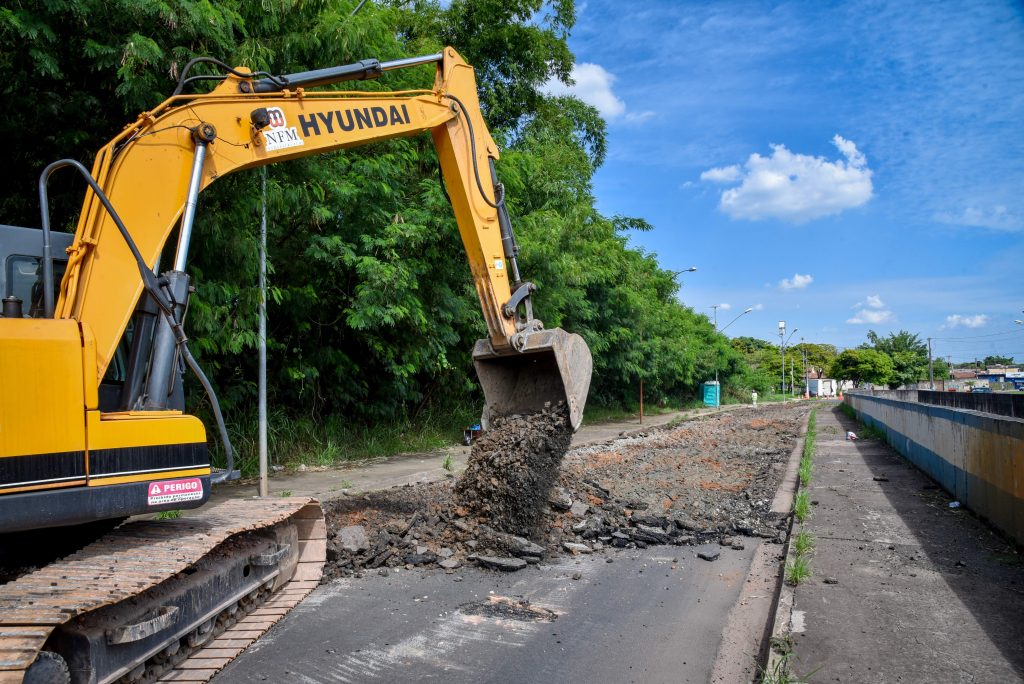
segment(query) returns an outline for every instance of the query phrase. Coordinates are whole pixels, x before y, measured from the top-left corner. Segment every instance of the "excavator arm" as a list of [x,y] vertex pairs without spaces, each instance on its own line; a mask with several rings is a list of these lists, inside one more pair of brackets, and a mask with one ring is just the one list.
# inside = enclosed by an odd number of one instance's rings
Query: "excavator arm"
[[[182,313],[188,281],[173,274],[185,272],[198,194],[218,178],[237,170],[429,131],[434,143],[490,336],[478,342],[473,354],[487,402],[483,418],[497,413],[524,412],[547,401],[567,401],[574,427],[580,425],[591,373],[590,356],[583,339],[556,329],[547,332],[532,313],[533,284],[521,280],[516,257],[518,251],[494,165],[500,154],[481,115],[473,70],[451,47],[436,55],[381,64],[375,60],[292,75],[259,77],[242,68],[230,69],[220,86],[206,94],[176,94],[129,126],[98,153],[92,174],[127,228],[148,268],[155,269],[166,242],[178,230],[174,265],[164,276],[167,292]],[[144,289],[136,258],[94,191],[87,194],[54,313],[57,318],[72,318],[88,326],[95,341],[97,381],[104,376]],[[146,388],[126,393],[122,408],[167,409],[165,395],[175,379],[168,375],[176,342],[160,322],[152,348]],[[342,81],[377,77],[388,70],[433,62],[438,66],[432,90],[391,92],[346,92],[309,89]]]

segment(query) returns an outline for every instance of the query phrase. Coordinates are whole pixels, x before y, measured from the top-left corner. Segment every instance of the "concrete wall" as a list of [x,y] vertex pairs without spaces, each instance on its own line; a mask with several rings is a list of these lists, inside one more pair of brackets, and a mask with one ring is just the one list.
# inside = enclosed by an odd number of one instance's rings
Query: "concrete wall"
[[860,420],[885,432],[890,445],[939,483],[957,500],[1024,546],[1024,419],[987,414],[906,400],[906,392],[903,397],[862,394],[847,394],[843,401],[855,410]]

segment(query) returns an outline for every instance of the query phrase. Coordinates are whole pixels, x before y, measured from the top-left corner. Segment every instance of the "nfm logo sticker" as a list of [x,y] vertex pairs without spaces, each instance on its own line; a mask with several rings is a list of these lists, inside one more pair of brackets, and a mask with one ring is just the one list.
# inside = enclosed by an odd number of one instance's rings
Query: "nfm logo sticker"
[[296,127],[288,127],[284,113],[279,107],[270,107],[266,109],[269,120],[269,126],[262,131],[266,142],[265,150],[272,151],[305,145],[303,139],[299,137]]

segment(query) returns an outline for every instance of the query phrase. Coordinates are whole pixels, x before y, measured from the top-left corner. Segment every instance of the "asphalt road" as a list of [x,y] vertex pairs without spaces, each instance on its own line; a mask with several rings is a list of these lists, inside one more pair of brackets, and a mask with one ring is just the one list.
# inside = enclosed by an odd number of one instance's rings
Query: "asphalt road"
[[[515,682],[708,682],[728,614],[746,577],[757,542],[749,538],[747,549],[740,551],[718,547],[657,547],[566,558],[511,574],[464,568],[450,576],[439,570],[391,570],[387,577],[374,574],[322,586],[215,678],[215,684],[268,681],[313,683],[378,681]],[[721,550],[721,557],[713,563],[696,558],[701,549]],[[510,608],[509,601],[528,600],[531,608]]]

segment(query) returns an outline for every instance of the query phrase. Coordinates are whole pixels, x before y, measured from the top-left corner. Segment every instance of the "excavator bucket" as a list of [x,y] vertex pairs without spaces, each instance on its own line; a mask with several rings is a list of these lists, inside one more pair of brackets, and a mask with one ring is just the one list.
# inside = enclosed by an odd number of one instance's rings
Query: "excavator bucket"
[[549,402],[553,405],[563,401],[569,409],[570,420],[574,431],[580,427],[589,390],[593,364],[589,348],[581,336],[557,328],[529,334],[523,351],[509,350],[496,351],[488,339],[477,340],[473,354],[474,364],[485,395],[485,406],[481,422],[485,430],[491,417],[495,416],[538,412]]

